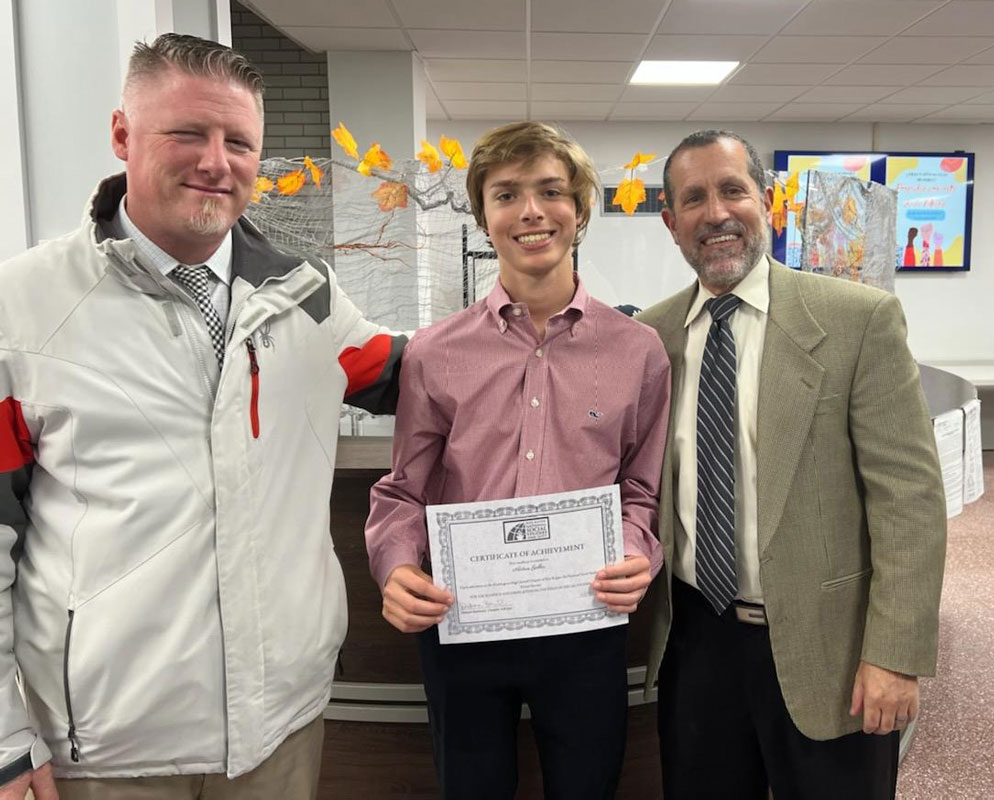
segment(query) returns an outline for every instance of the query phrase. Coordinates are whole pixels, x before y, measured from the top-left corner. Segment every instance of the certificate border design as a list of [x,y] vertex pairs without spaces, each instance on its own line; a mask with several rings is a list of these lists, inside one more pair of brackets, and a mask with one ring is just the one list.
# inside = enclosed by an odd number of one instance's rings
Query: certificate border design
[[[437,512],[436,519],[438,524],[443,585],[452,586],[456,584],[452,545],[452,525],[459,522],[522,517],[595,507],[601,507],[604,535],[604,545],[608,563],[614,563],[618,558],[614,535],[616,520],[613,493],[607,493],[574,499],[566,499],[550,502],[503,506],[499,508],[456,512]],[[464,623],[457,620],[457,609],[451,609],[446,617],[445,623],[449,636],[543,628],[561,628],[580,623],[621,616],[602,607],[593,609],[535,617],[523,620]]]

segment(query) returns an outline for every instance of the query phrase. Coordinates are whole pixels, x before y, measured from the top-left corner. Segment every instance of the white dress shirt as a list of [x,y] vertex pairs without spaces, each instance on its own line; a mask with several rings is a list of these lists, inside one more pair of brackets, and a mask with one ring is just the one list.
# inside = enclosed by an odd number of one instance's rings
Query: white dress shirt
[[[751,602],[763,603],[759,574],[756,469],[757,412],[760,370],[769,308],[769,262],[764,254],[754,267],[732,291],[742,302],[729,320],[736,351],[735,464],[735,537],[738,598]],[[683,531],[676,534],[673,572],[678,578],[695,587],[697,492],[697,406],[702,357],[712,319],[704,308],[705,302],[715,295],[698,283],[698,290],[685,321],[687,336],[681,383],[673,388],[676,407],[674,417],[674,462],[678,481],[676,507]]]
[[[223,325],[226,325],[230,304],[230,288],[232,265],[232,237],[229,229],[218,248],[206,261],[185,266],[196,267],[202,264],[209,268],[213,276],[211,280],[212,293],[211,300]],[[117,214],[114,222],[134,244],[143,261],[149,266],[157,269],[166,277],[181,262],[164,251],[143,233],[128,216],[125,205],[126,195],[120,201]],[[185,293],[191,293],[182,283],[176,282]]]

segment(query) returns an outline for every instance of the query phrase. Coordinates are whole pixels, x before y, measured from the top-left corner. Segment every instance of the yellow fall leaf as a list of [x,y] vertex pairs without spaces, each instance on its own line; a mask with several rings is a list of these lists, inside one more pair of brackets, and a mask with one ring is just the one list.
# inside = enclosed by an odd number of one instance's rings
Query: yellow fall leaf
[[394,182],[384,181],[377,190],[371,193],[371,197],[377,200],[380,211],[389,211],[399,208],[407,208],[408,188],[405,184]]
[[357,159],[359,158],[356,140],[342,122],[339,122],[338,128],[332,130],[332,135],[335,140],[345,151],[349,155],[353,158]]
[[440,138],[440,148],[443,154],[448,157],[452,166],[457,169],[465,169],[468,165],[464,155],[459,141],[442,135]]
[[363,175],[370,176],[372,168],[385,169],[389,169],[392,163],[390,156],[384,151],[378,143],[374,143],[365,153],[362,160],[356,169]]
[[284,195],[293,195],[300,191],[306,181],[303,170],[297,170],[279,178],[276,185],[279,192]]
[[787,200],[792,204],[799,190],[799,172],[795,172],[789,176],[785,186],[785,193]]
[[648,163],[655,159],[657,154],[653,153],[644,154],[640,152],[636,152],[633,158],[629,163],[625,165],[624,169],[633,169],[639,166],[639,165]]
[[304,165],[309,170],[312,181],[316,186],[321,187],[321,180],[325,172],[321,168],[317,166],[309,156],[304,156]]
[[643,180],[637,179],[624,179],[618,186],[612,201],[612,205],[620,205],[627,215],[632,215],[635,211],[638,205],[646,200],[645,186]]
[[438,172],[442,166],[442,162],[438,151],[429,141],[421,140],[422,148],[417,154],[417,159],[426,164],[430,173]]
[[258,203],[260,201],[263,194],[267,193],[273,189],[275,185],[273,181],[267,177],[263,176],[257,176],[253,186],[252,198],[252,202]]
[[786,196],[778,180],[774,185],[774,193],[772,203],[772,225],[777,235],[781,236],[786,223],[786,217],[787,213],[786,204]]

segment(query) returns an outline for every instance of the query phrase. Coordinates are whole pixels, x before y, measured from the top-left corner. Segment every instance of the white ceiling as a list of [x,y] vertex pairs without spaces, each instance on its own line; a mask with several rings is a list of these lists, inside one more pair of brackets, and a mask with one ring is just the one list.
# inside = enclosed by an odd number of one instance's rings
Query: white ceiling
[[[994,123],[994,0],[360,0],[242,0],[244,4],[309,50],[400,50],[417,52],[424,62],[428,79],[427,110],[430,119],[553,118],[563,120],[854,121],[968,123]],[[633,87],[626,84],[640,59],[738,60],[741,65],[717,87]]]

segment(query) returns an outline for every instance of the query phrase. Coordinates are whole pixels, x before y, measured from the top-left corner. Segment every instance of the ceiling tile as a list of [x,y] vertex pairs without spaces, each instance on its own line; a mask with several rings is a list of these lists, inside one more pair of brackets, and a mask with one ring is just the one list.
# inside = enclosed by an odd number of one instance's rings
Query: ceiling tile
[[[406,28],[429,29],[511,31],[525,31],[525,3],[506,2],[502,3],[456,2],[449,0],[401,0],[392,4]],[[329,5],[343,5],[343,3],[323,1]],[[365,2],[354,4],[359,7],[367,6]]]
[[425,59],[425,66],[429,77],[434,81],[517,82],[525,82],[527,73],[525,60],[430,59]]
[[745,102],[776,102],[780,104],[790,101],[805,91],[805,87],[786,85],[759,85],[755,86],[734,84],[720,87],[709,97],[709,102],[732,102],[736,103]]
[[948,105],[965,101],[971,97],[975,97],[983,93],[983,89],[976,87],[950,87],[914,86],[899,91],[883,99],[883,103],[932,103]]
[[531,37],[531,55],[533,59],[552,60],[575,60],[580,58],[593,61],[602,60],[609,61],[632,60],[641,52],[647,36],[638,34],[590,33],[533,33]]
[[796,35],[894,35],[942,5],[943,0],[861,0],[815,0],[790,21],[781,33]]
[[673,0],[664,17],[658,30],[659,34],[768,34],[776,31],[799,9],[809,0],[750,0],[746,2],[739,0]]
[[709,102],[703,104],[688,116],[687,120],[704,121],[756,121],[768,116],[783,104],[778,102],[742,102],[720,103]]
[[410,51],[410,46],[400,29],[346,28],[313,26],[301,27],[290,26],[282,28],[285,34],[310,50],[320,52],[331,50],[340,50],[367,51],[371,50],[402,51]]
[[961,104],[937,111],[918,121],[924,122],[994,122],[994,105],[965,105]]
[[652,30],[661,9],[660,0],[612,0],[608,3],[601,0],[533,0],[531,7],[531,26],[533,32],[575,32],[630,33],[646,34]]
[[532,83],[531,96],[533,101],[567,101],[584,100],[596,102],[614,102],[622,92],[622,87],[616,84],[544,83]]
[[850,86],[823,85],[811,89],[798,97],[796,102],[807,103],[873,103],[890,94],[894,93],[896,87]]
[[994,2],[972,2],[968,0],[954,0],[931,14],[924,20],[904,32],[909,35],[936,36],[970,36],[982,32],[994,31]]
[[444,101],[449,100],[527,100],[526,83],[493,83],[471,82],[439,82],[435,81],[434,86],[439,98]]
[[252,0],[252,5],[257,12],[274,25],[281,28],[285,26],[300,27],[313,26],[374,28],[372,27],[396,28],[397,26],[385,0],[368,0],[363,3],[332,3],[325,0],[295,0],[289,3],[284,0]]
[[865,36],[776,36],[750,60],[756,63],[779,63],[804,64],[812,62],[845,64],[862,56],[885,40],[879,37]]
[[938,37],[906,36],[902,35],[888,41],[860,59],[860,63],[875,64],[953,64],[968,56],[975,54],[994,44],[994,39],[987,37]]
[[610,62],[588,61],[555,61],[533,60],[531,66],[531,81],[536,82],[563,83],[609,83],[616,84],[626,82],[629,74],[634,71],[635,64],[631,61]]
[[844,118],[844,121],[891,122],[909,122],[920,117],[941,109],[942,105],[930,104],[882,104],[878,103],[861,108]]
[[728,60],[743,61],[763,46],[768,37],[763,36],[705,35],[662,35],[653,37],[644,55],[644,59],[673,60]]
[[967,59],[966,63],[973,64],[994,64],[994,47],[991,47]]
[[715,90],[716,86],[662,86],[635,85],[626,87],[620,99],[624,102],[702,102],[708,99]]
[[994,104],[994,92],[990,92],[965,100],[964,103],[969,104]]
[[695,103],[666,103],[639,102],[635,103],[618,103],[611,115],[611,119],[677,120],[681,120],[695,109],[699,105]]
[[582,102],[540,101],[531,103],[531,119],[583,119],[604,120],[613,104],[609,102]]
[[456,32],[437,30],[409,29],[408,32],[421,56],[425,58],[446,58],[523,59],[525,55],[525,37],[522,33],[464,30]]
[[787,104],[767,117],[771,120],[818,121],[834,121],[855,111],[862,106],[857,103],[852,104],[828,103],[794,103]]
[[936,86],[966,86],[991,87],[994,83],[994,64],[988,65],[954,65],[919,82],[923,85]]
[[526,115],[526,103],[513,101],[489,101],[454,100],[444,102],[451,119],[472,119],[517,120],[524,119]]
[[784,84],[808,86],[818,84],[842,67],[838,64],[793,64],[788,66],[768,64],[750,64],[745,65],[738,70],[729,81],[729,85],[780,85]]
[[826,79],[825,83],[833,85],[888,86],[904,86],[911,85],[926,77],[944,68],[940,65],[893,65],[858,63],[845,68]]

